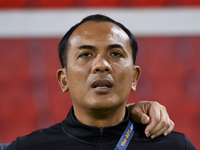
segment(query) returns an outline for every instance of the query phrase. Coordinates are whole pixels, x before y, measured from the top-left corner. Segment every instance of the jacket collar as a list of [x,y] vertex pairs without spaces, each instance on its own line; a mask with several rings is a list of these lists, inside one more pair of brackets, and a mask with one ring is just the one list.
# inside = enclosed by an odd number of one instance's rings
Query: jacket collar
[[[62,128],[65,133],[66,134],[75,140],[86,143],[95,145],[100,142],[103,142],[109,144],[117,143],[124,131],[128,123],[129,119],[129,112],[127,107],[126,110],[124,121],[115,126],[111,126],[103,128],[103,132],[104,133],[100,133],[101,128],[89,126],[81,123],[77,121],[74,115],[74,111],[72,106],[66,118],[61,124],[62,124]],[[102,134],[102,136],[100,135]]]

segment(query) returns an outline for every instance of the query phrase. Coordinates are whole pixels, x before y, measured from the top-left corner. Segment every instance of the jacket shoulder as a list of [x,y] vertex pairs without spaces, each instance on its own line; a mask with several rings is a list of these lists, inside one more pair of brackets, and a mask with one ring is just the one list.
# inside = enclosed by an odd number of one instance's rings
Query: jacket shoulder
[[[58,138],[62,138],[64,134],[62,130],[61,124],[59,123],[54,125],[53,125],[47,128],[37,130],[25,136],[20,137],[16,138],[16,140],[11,143],[7,148],[7,150],[16,150],[20,149],[21,150],[30,149],[29,147],[35,148],[40,145],[42,145],[46,143],[50,143],[55,141],[56,140],[61,140]],[[54,137],[56,138],[51,138]]]
[[141,148],[142,147],[145,149],[151,149],[156,150],[158,149],[167,150],[171,149],[169,150],[196,150],[196,149],[189,139],[182,133],[177,132],[173,131],[169,134],[170,135],[164,136],[162,135],[154,139],[149,138],[148,139],[144,133],[144,132],[146,126],[139,124],[134,124],[134,127],[135,133],[132,139],[132,144],[133,146],[136,145]]

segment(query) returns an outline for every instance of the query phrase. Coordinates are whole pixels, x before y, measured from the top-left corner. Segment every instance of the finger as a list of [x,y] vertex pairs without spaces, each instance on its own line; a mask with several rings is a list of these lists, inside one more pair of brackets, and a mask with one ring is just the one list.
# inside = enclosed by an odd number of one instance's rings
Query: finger
[[[169,128],[169,124],[170,124],[169,118],[165,111],[162,109],[160,111],[160,120],[157,120],[158,122],[151,131],[150,134],[153,135],[157,133],[159,133],[164,130],[162,130],[164,127],[165,131]],[[164,133],[163,131],[162,135]]]
[[153,139],[163,134],[168,128],[169,127],[163,126],[165,127],[161,128],[161,130],[160,130],[154,134],[150,135],[151,139]]
[[172,129],[173,131],[174,125],[173,121],[170,120],[170,123],[168,127],[168,125],[164,125],[160,130],[153,134],[151,136],[152,139],[157,137],[163,134],[165,136],[167,136],[170,132],[171,134]]
[[159,122],[157,126],[151,131],[153,132],[150,132],[151,136],[152,139],[159,136],[163,134],[169,129],[170,125],[166,124],[162,122]]
[[161,130],[161,126],[156,126],[158,125],[157,121],[158,122],[156,118],[154,121],[150,121],[150,123],[146,126],[145,131],[146,136],[148,137],[155,134],[157,132]]
[[154,138],[163,134],[164,135],[166,135],[170,133],[173,129],[174,125],[173,121],[171,121],[168,115],[165,107],[162,107],[164,108],[160,110],[160,114],[161,114],[160,120],[156,126],[155,126],[153,130],[150,131],[151,138]]
[[164,132],[164,136],[166,136],[172,132],[174,128],[175,125],[173,121],[171,119],[170,121],[170,127]]
[[161,130],[156,128],[156,127],[160,121],[160,116],[161,118],[160,113],[160,108],[159,110],[154,108],[156,104],[152,106],[149,110],[149,114],[150,118],[151,118],[149,123],[146,127],[145,130],[145,134],[148,136],[150,136],[150,134],[155,133],[156,129],[158,131],[159,130]]

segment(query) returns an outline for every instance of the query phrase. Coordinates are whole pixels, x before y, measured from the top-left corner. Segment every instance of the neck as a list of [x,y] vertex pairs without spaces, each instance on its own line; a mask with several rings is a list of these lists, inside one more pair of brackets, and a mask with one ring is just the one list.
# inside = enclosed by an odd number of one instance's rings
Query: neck
[[79,108],[74,107],[74,113],[77,120],[82,123],[90,126],[103,127],[114,126],[118,124],[124,120],[125,114],[125,106],[122,107],[114,109],[98,109],[88,110],[83,110]]

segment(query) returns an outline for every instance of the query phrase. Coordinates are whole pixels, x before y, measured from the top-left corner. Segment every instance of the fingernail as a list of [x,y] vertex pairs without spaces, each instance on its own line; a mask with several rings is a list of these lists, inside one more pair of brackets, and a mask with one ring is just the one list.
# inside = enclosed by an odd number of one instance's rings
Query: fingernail
[[165,131],[164,136],[167,136],[167,132],[166,133]]
[[151,139],[154,139],[155,137],[155,135],[153,135],[152,134]]
[[148,132],[145,133],[147,138],[148,137],[150,136],[150,133]]

